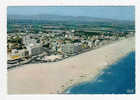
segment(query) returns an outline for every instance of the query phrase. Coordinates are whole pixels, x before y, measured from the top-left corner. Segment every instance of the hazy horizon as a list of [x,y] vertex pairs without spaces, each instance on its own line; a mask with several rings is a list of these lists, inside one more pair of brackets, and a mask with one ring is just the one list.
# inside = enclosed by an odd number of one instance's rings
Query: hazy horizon
[[71,16],[75,17],[80,16],[84,16],[98,18],[114,19],[119,20],[131,20],[131,21],[135,20],[135,7],[133,6],[9,6],[7,10],[7,14],[10,15],[38,15],[42,14],[47,15],[54,15],[67,16]]

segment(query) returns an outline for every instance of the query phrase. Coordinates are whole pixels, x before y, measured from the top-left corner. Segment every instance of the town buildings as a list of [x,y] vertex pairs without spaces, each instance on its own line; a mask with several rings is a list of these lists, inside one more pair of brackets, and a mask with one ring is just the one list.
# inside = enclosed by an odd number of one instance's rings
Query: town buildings
[[[129,32],[128,35],[126,35],[123,33],[114,33],[98,31],[99,32],[90,32],[82,30],[83,31],[77,31],[73,29],[66,29],[62,30],[56,29],[50,29],[54,27],[53,26],[49,27],[50,26],[44,26],[42,30],[37,33],[32,30],[28,30],[26,29],[25,31],[16,33],[17,32],[8,34],[8,41],[7,48],[8,56],[8,60],[15,60],[20,59],[24,60],[28,59],[32,59],[36,60],[35,58],[39,57],[40,55],[40,60],[44,58],[47,61],[54,61],[57,59],[62,59],[69,56],[76,55],[82,52],[84,52],[88,50],[96,48],[109,43],[109,41],[113,41],[126,38],[127,37],[125,36],[130,36],[135,34],[133,32]],[[57,28],[56,25],[55,28]]]

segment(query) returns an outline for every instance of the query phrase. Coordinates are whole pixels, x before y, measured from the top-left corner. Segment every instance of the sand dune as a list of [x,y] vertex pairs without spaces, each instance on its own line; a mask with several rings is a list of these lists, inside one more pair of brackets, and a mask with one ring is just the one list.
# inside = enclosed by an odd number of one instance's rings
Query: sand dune
[[31,64],[25,65],[21,67],[13,69],[8,71],[8,93],[11,94],[50,94],[61,93],[67,88],[75,84],[92,79],[96,77],[101,71],[102,70],[107,67],[107,65],[111,64],[116,61],[123,56],[124,56],[130,52],[135,50],[135,39],[134,37],[116,42],[112,44],[107,45],[98,49],[87,52],[58,62],[45,64]]

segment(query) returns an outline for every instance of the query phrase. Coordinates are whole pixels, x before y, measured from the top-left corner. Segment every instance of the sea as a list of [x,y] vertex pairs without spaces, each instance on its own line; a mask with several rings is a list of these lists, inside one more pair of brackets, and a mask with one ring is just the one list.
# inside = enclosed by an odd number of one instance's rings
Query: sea
[[88,82],[84,82],[71,87],[64,92],[67,94],[135,94],[135,52],[131,52],[126,56],[122,58],[118,61],[115,63],[111,65],[106,69],[103,70],[100,75],[99,75],[95,78],[92,80]]

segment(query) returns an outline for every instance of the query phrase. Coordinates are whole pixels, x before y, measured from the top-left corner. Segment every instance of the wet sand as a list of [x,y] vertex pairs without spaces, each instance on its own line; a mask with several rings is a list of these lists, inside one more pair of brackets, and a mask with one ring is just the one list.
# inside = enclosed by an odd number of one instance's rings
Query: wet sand
[[112,44],[107,45],[97,49],[69,58],[63,60],[58,62],[42,64],[30,64],[19,67],[8,71],[8,84],[7,82],[8,88],[8,94],[52,94],[63,93],[65,89],[75,84],[93,79],[94,78],[105,68],[130,52],[135,50],[135,39],[136,38],[132,37],[127,39],[116,42]]

